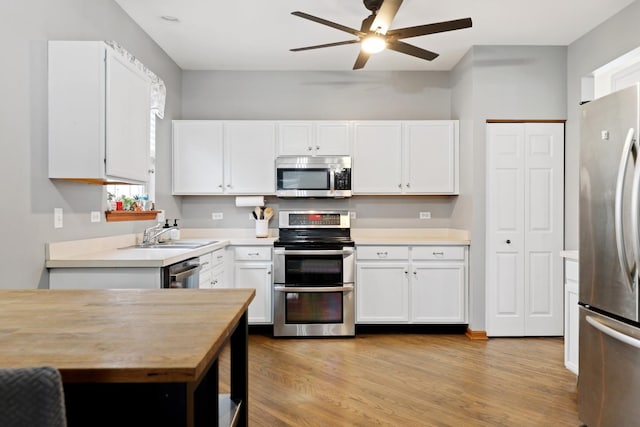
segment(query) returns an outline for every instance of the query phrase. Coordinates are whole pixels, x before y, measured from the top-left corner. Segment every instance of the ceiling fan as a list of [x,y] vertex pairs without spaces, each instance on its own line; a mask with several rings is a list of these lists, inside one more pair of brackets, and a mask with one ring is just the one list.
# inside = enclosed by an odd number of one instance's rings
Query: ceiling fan
[[364,5],[372,14],[363,20],[360,30],[355,29],[298,11],[292,12],[293,15],[319,23],[354,35],[358,39],[292,49],[293,52],[351,44],[361,43],[361,50],[353,66],[354,70],[363,68],[371,55],[387,48],[402,53],[430,61],[436,58],[440,54],[405,43],[401,39],[467,28],[472,26],[472,19],[468,18],[390,30],[389,28],[403,1],[404,0],[363,0]]

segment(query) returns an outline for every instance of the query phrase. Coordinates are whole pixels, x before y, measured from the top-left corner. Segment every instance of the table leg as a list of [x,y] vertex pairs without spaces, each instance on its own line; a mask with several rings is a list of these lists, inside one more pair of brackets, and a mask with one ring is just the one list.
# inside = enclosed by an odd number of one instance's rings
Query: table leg
[[230,387],[231,399],[236,403],[241,402],[237,418],[237,426],[244,427],[248,426],[248,322],[247,311],[245,311],[230,339],[230,372],[231,376],[230,383]]

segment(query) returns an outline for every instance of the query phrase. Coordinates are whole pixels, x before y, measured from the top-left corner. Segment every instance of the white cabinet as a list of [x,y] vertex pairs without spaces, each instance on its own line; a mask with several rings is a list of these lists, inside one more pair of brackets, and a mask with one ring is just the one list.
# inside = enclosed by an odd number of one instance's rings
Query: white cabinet
[[176,195],[185,194],[201,195],[206,194],[220,194],[224,191],[223,144],[223,123],[219,121],[198,120],[200,121],[173,121],[172,159],[173,167],[172,193]]
[[326,156],[346,156],[350,155],[350,123],[347,121],[280,121],[278,124],[278,155],[285,156],[319,155]]
[[142,184],[147,181],[149,165],[150,129],[150,78],[129,61],[102,42],[84,41],[50,41],[48,53],[48,72],[49,178],[77,180],[96,183],[119,182]]
[[353,144],[353,194],[459,194],[459,152],[458,121],[453,120],[435,121],[428,120],[424,121],[356,121],[353,126],[354,139]]
[[577,375],[579,366],[579,308],[578,304],[579,290],[579,269],[577,260],[565,258],[565,303],[564,320],[565,324],[564,335],[564,349],[565,367]]
[[181,120],[173,122],[173,194],[180,195],[194,194],[207,195],[225,194],[229,195],[248,194],[273,194],[275,190],[275,174],[274,170],[276,134],[275,123],[268,121],[240,121]]
[[402,127],[401,122],[391,121],[365,121],[354,123],[353,128],[354,139],[353,144],[352,172],[353,194],[402,194]]
[[408,277],[409,263],[409,251],[407,246],[357,246],[356,251],[357,260],[356,277],[356,323],[376,323],[380,324],[407,323],[409,319],[409,281]]
[[487,178],[486,317],[487,335],[492,336],[561,336],[563,332],[563,279],[560,252],[563,248],[564,123],[488,123],[487,128]]
[[200,264],[201,268],[199,274],[199,288],[223,288],[228,287],[225,278],[225,249],[222,248],[215,251],[200,256]]
[[358,323],[390,324],[394,323],[431,324],[458,324],[467,322],[467,246],[433,246],[357,246],[356,318]]
[[411,285],[412,321],[416,323],[432,323],[455,324],[467,322],[466,259],[466,248],[461,246],[421,246],[412,248]]
[[254,299],[249,306],[248,315],[248,321],[252,324],[270,324],[273,322],[272,295],[272,246],[233,246],[229,248],[233,252],[234,266],[233,282],[235,288],[252,288],[256,290],[256,294]]

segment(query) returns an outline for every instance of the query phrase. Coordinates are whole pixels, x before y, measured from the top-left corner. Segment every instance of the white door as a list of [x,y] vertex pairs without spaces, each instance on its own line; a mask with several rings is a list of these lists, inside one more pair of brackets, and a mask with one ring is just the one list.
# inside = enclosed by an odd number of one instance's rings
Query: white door
[[106,68],[106,174],[112,177],[118,177],[143,182],[148,180],[150,136],[150,79],[119,55],[107,48]]
[[458,154],[457,121],[417,121],[415,122],[405,122],[403,126],[404,154],[404,173],[403,182],[405,194],[454,194],[458,193],[457,182]]
[[490,123],[487,127],[487,279],[486,283],[487,307],[487,334],[493,336],[562,335],[563,321],[562,270],[560,254],[563,246],[564,125],[560,123]]
[[400,122],[390,121],[368,121],[364,122],[355,122],[353,126],[354,137],[353,158],[353,194],[400,194],[402,190],[402,128]]
[[330,156],[348,156],[350,153],[350,125],[348,121],[317,121],[315,124],[316,137],[315,138],[315,151],[317,155]]
[[225,123],[224,137],[225,167],[225,193],[230,194],[275,194],[275,166],[276,130],[274,122],[266,121],[231,121]]
[[412,268],[411,289],[412,311],[411,320],[415,323],[466,323],[465,272],[465,264],[461,262],[430,262],[418,263],[414,262]]
[[252,263],[240,262],[235,264],[234,281],[237,288],[253,288],[256,292],[254,299],[250,304],[248,310],[248,323],[272,323],[272,294],[271,263]]
[[223,122],[210,120],[188,121],[173,121],[172,161],[173,187],[173,194],[220,194],[224,191],[223,180]]
[[371,262],[369,263],[359,263],[357,267],[356,312],[357,323],[406,323],[409,319],[409,294],[408,263],[380,262]]

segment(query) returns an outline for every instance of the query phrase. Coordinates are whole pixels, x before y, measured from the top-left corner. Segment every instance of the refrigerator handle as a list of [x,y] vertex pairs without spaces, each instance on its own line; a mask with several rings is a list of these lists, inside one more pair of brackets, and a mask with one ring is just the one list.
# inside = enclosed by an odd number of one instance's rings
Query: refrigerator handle
[[[640,266],[640,225],[638,216],[640,212],[640,165],[639,163],[634,171],[632,186],[632,200],[631,213],[632,225],[631,223],[632,231],[632,245],[634,254],[635,268],[635,273],[638,273],[638,269]],[[636,151],[636,155],[640,155],[640,150],[638,146],[637,138],[634,138],[634,130],[632,127],[628,132],[627,138],[633,138]]]
[[597,329],[601,332],[608,336],[628,345],[635,347],[640,349],[640,340],[627,335],[612,328],[603,324],[596,319],[591,316],[586,315],[586,320],[590,325]]
[[[634,147],[634,129],[632,128],[628,131],[619,165],[616,184],[614,225],[615,231],[616,245],[620,266],[625,275],[628,286],[633,292],[633,280],[635,269],[635,265],[630,267],[624,240],[622,208],[623,210],[623,196],[624,184],[628,161]],[[633,219],[632,220],[632,227],[638,228],[637,217],[633,213],[634,208],[637,213],[638,199],[638,192],[633,190],[631,205]],[[634,234],[633,242],[634,248],[634,261],[636,261],[640,255],[636,249],[636,244],[640,249],[640,243],[636,243],[637,234]],[[634,183],[635,181],[635,176],[639,173],[640,167],[634,170]]]

